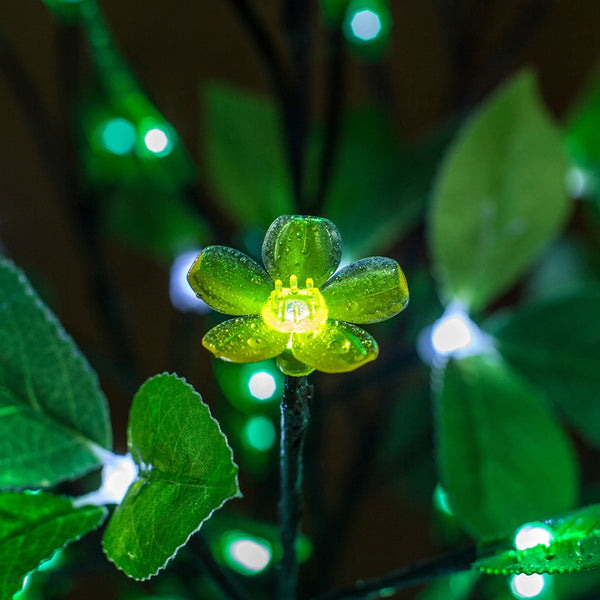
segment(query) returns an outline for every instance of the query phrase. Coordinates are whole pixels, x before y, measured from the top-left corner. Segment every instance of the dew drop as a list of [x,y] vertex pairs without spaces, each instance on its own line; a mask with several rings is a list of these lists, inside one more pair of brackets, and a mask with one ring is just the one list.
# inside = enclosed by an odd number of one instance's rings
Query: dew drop
[[257,348],[261,346],[263,341],[262,339],[257,337],[252,337],[254,338],[249,338],[247,341],[248,345],[253,348]]

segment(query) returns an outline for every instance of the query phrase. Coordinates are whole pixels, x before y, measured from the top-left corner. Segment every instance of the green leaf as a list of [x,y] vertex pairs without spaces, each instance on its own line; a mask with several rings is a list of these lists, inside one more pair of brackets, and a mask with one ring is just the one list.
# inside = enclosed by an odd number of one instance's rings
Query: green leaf
[[567,166],[559,133],[539,98],[533,74],[526,72],[517,76],[495,94],[468,122],[448,154],[439,174],[431,209],[429,226],[430,248],[446,300],[456,298],[473,309],[481,308],[510,287],[562,228],[570,208],[564,185]]
[[100,525],[107,513],[105,507],[86,506],[75,508],[70,499],[42,493],[17,493],[8,492],[0,494],[0,600],[9,600],[22,588],[25,576],[43,561],[48,559],[58,550]]
[[577,465],[569,440],[556,421],[545,409],[535,392],[522,381],[496,356],[476,356],[448,362],[439,395],[436,416],[438,461],[443,483],[458,517],[471,534],[478,537],[495,535],[526,521],[565,511],[573,506],[577,497]]
[[[334,222],[342,234],[345,248],[351,260],[382,252],[390,247],[415,226],[424,209],[430,190],[431,181],[449,138],[449,131],[445,130],[435,134],[414,145],[402,147],[394,126],[378,106],[354,111],[343,121],[338,150],[323,213]],[[316,144],[313,168],[317,174],[320,166],[322,148],[320,142]],[[316,173],[311,179],[318,181]]]
[[36,294],[22,272],[9,262],[0,260],[0,465],[0,487],[29,487],[50,486],[60,481],[78,476],[102,464],[92,446],[97,445],[109,448],[112,442],[107,402],[99,387],[97,377],[83,356],[57,320]]
[[178,193],[171,190],[161,189],[158,185],[147,185],[135,188],[122,186],[114,192],[112,197],[102,204],[104,225],[109,235],[118,239],[127,245],[141,251],[154,258],[168,263],[181,252],[190,248],[203,246],[209,238],[207,226]]
[[524,550],[504,549],[492,556],[480,558],[474,565],[475,568],[488,573],[499,574],[522,573],[528,574],[539,573],[559,574],[600,568],[600,505],[596,504],[570,512],[560,517],[547,520],[543,522],[551,531],[554,537],[548,546],[541,544]]
[[597,316],[600,303],[600,288],[592,288],[578,293],[553,299],[516,311],[492,327],[491,333],[496,337],[499,349],[515,369],[542,389],[550,400],[556,403],[568,418],[591,443],[600,446],[600,404],[597,399],[600,386],[600,321]]
[[220,84],[213,84],[206,88],[204,95],[205,109],[205,124],[204,151],[209,179],[224,208],[239,224],[266,227],[278,216],[292,213],[292,195],[279,116],[273,103],[242,89]]
[[136,394],[131,410],[128,431],[129,449],[139,468],[139,475],[111,518],[103,539],[104,550],[109,558],[129,576],[139,580],[153,576],[164,566],[199,528],[206,519],[227,500],[238,495],[237,468],[232,459],[232,453],[222,432],[198,393],[183,380],[174,375],[160,374],[146,381]]

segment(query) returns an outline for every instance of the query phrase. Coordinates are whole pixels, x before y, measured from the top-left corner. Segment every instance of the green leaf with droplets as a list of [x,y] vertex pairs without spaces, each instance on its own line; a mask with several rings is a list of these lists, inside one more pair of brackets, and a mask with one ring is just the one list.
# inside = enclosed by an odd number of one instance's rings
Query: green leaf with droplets
[[538,393],[507,367],[498,355],[470,357],[451,361],[446,367],[437,401],[436,419],[438,463],[442,481],[457,516],[466,529],[475,537],[493,536],[526,521],[537,519],[540,515],[555,514],[572,508],[576,504],[578,484],[577,464],[569,439],[552,414],[547,411]]
[[239,495],[236,466],[226,439],[198,393],[182,379],[170,374],[163,374],[153,377],[144,383],[135,396],[131,410],[128,431],[129,449],[139,469],[139,474],[110,520],[103,539],[104,550],[109,558],[130,577],[140,580],[146,579],[158,573],[211,514],[229,499]]
[[19,493],[7,492],[0,494],[0,600],[9,600],[22,588],[25,576],[54,554],[58,550],[100,525],[107,513],[104,507],[88,506],[74,507],[70,499],[42,493]]
[[447,156],[439,173],[430,213],[429,237],[435,272],[439,277],[443,295],[448,299],[456,298],[473,309],[480,309],[510,287],[563,227],[571,205],[566,195],[564,183],[568,165],[559,131],[543,106],[532,73],[525,72],[516,76],[497,92],[490,99],[466,124]]
[[53,485],[63,480],[78,477],[101,464],[92,447],[96,445],[108,448],[112,444],[107,402],[99,387],[97,376],[56,318],[38,297],[23,273],[7,260],[0,263],[0,487],[37,487]]
[[570,512],[560,517],[546,520],[544,523],[551,531],[554,537],[548,546],[541,544],[524,550],[504,549],[491,556],[485,556],[474,563],[474,567],[482,571],[495,574],[540,573],[559,574],[600,568],[600,505],[596,504]]
[[273,102],[242,89],[220,84],[212,84],[205,89],[204,96],[204,151],[209,179],[223,207],[229,215],[241,224],[265,227],[280,215],[292,213],[292,193],[279,115]]

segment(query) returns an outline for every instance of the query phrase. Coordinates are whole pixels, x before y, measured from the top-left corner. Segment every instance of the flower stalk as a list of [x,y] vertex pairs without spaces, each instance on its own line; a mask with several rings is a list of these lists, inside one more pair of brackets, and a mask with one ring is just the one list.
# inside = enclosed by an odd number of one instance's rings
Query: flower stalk
[[303,502],[302,486],[303,472],[303,455],[304,441],[310,418],[310,405],[313,394],[313,387],[308,381],[306,376],[298,377],[286,375],[281,410],[280,476],[280,532],[283,554],[279,569],[277,597],[281,600],[294,600],[296,596],[298,573],[297,542]]

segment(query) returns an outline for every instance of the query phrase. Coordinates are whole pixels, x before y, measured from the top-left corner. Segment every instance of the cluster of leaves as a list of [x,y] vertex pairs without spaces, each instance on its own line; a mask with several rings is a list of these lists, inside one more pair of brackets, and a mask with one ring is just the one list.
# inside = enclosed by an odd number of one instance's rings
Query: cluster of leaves
[[[0,460],[3,466],[0,484],[6,491],[0,494],[0,542],[2,561],[0,572],[0,599],[8,600],[21,589],[26,574],[67,544],[99,526],[109,514],[104,506],[88,506],[85,501],[60,495],[60,483],[80,477],[100,466],[110,450],[112,439],[107,402],[99,387],[97,377],[65,331],[30,286],[22,272],[5,260],[0,263],[0,305],[3,309],[0,331],[0,401],[1,429]],[[227,440],[200,397],[189,384],[174,375],[162,374],[149,379],[138,391],[132,403],[128,432],[128,445],[139,473],[108,523],[103,540],[105,553],[117,566],[134,579],[145,579],[157,573],[208,517],[228,499],[238,495],[237,472]]]

